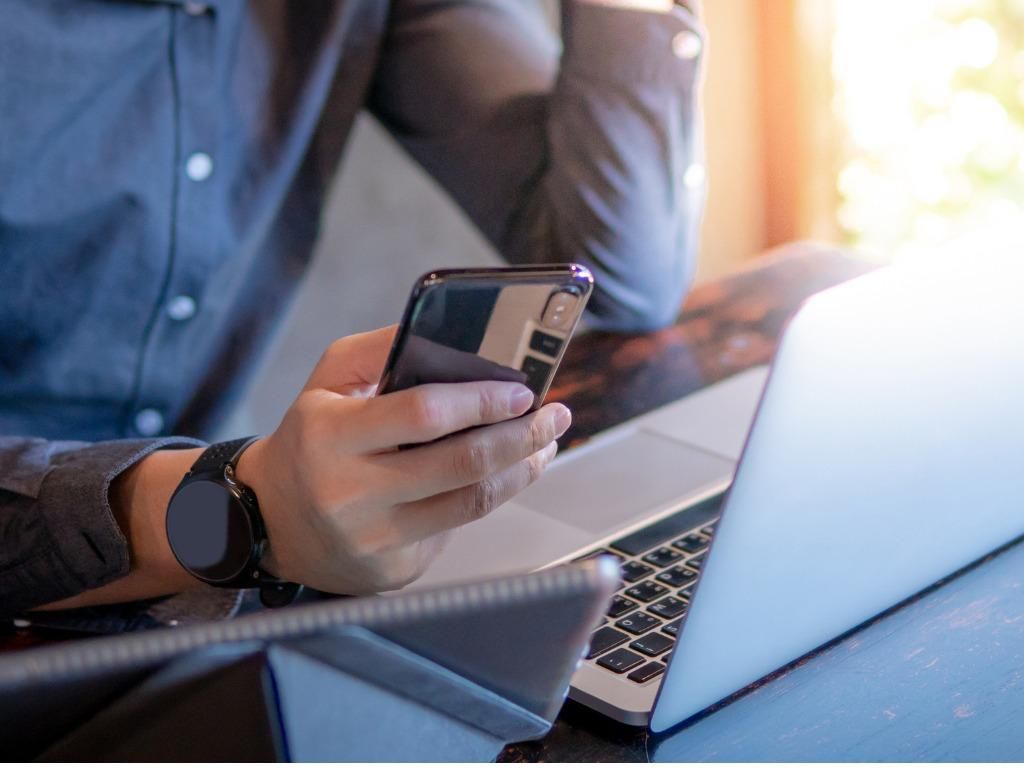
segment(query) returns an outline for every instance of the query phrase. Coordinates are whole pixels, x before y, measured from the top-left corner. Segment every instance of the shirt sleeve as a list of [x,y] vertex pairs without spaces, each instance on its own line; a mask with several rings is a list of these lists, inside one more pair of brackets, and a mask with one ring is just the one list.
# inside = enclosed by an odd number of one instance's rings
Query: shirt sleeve
[[590,267],[597,279],[589,324],[610,329],[637,330],[661,326],[673,320],[694,270],[704,195],[701,127],[698,100],[705,33],[696,13],[681,4],[668,13],[629,10],[573,0],[562,2],[562,44],[536,5],[522,0],[486,0],[454,4],[445,0],[407,0],[396,2],[369,103],[373,111],[406,150],[436,178],[509,262],[521,263],[578,261]]
[[203,443],[186,438],[165,438],[154,440],[129,440],[94,443],[48,441],[38,438],[0,436],[0,569],[0,616],[7,617],[108,583],[126,575],[130,566],[128,543],[115,520],[108,499],[110,485],[119,474],[157,449],[193,447]]

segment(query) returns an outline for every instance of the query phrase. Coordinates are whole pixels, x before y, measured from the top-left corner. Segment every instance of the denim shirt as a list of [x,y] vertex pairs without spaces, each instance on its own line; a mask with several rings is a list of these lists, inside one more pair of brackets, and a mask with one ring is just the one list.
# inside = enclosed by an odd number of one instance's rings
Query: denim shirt
[[128,547],[106,500],[112,479],[155,449],[200,444],[237,394],[304,272],[317,237],[320,209],[358,111],[367,108],[456,201],[507,260],[517,263],[578,260],[597,276],[590,323],[608,328],[649,329],[672,320],[691,275],[704,192],[697,100],[704,33],[695,14],[682,5],[669,15],[613,9],[577,0],[563,1],[562,40],[553,35],[539,8],[526,0],[324,0],[316,3],[285,0],[6,0],[0,29],[0,616],[72,595],[122,577],[130,568]]

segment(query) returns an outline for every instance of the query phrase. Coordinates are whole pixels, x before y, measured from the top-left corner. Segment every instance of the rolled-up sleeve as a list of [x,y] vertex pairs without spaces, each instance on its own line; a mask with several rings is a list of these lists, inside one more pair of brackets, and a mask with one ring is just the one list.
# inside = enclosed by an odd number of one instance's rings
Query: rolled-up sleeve
[[590,306],[593,326],[634,331],[661,326],[674,319],[694,271],[704,196],[699,92],[705,33],[696,13],[681,6],[669,13],[626,10],[572,0],[563,3],[561,47],[534,4],[516,0],[490,0],[466,4],[424,0],[397,2],[370,105],[402,145],[442,184],[507,260],[519,263],[579,260],[595,271],[596,289]]
[[8,616],[109,583],[127,574],[131,565],[128,544],[114,517],[108,498],[112,481],[125,470],[157,449],[194,447],[203,443],[186,438],[166,438],[154,440],[126,440],[95,443],[48,441],[36,438],[0,436],[0,559],[0,616]]

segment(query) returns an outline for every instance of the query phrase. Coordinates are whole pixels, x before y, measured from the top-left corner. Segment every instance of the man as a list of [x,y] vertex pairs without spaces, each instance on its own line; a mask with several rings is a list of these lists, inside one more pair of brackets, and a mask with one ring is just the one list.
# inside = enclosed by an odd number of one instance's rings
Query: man
[[[163,526],[169,498],[204,450],[198,439],[223,415],[291,294],[316,239],[319,209],[358,109],[366,107],[442,185],[510,262],[579,261],[597,276],[590,323],[612,329],[651,329],[672,320],[691,274],[703,192],[696,102],[702,33],[692,4],[665,0],[564,0],[561,53],[538,9],[528,0],[141,1],[15,0],[6,5],[0,35],[0,435],[0,614],[9,615],[34,607],[72,607],[171,594],[197,584],[172,554]],[[266,526],[269,549],[258,562],[267,574],[337,592],[364,593],[401,586],[421,573],[451,528],[488,512],[539,476],[571,418],[557,403],[525,416],[530,394],[520,386],[494,382],[428,386],[370,399],[393,332],[385,330],[339,340],[328,350],[277,430],[233,458],[237,481],[253,489]],[[430,443],[399,453],[397,445]]]

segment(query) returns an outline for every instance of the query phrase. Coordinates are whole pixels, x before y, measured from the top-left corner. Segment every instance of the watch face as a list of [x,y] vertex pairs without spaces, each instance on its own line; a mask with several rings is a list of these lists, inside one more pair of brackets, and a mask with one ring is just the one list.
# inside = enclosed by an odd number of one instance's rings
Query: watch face
[[167,513],[167,534],[172,551],[184,567],[202,579],[213,581],[225,581],[239,575],[248,561],[253,549],[254,537],[248,515],[228,489],[219,483],[199,479],[183,485],[172,498]]

